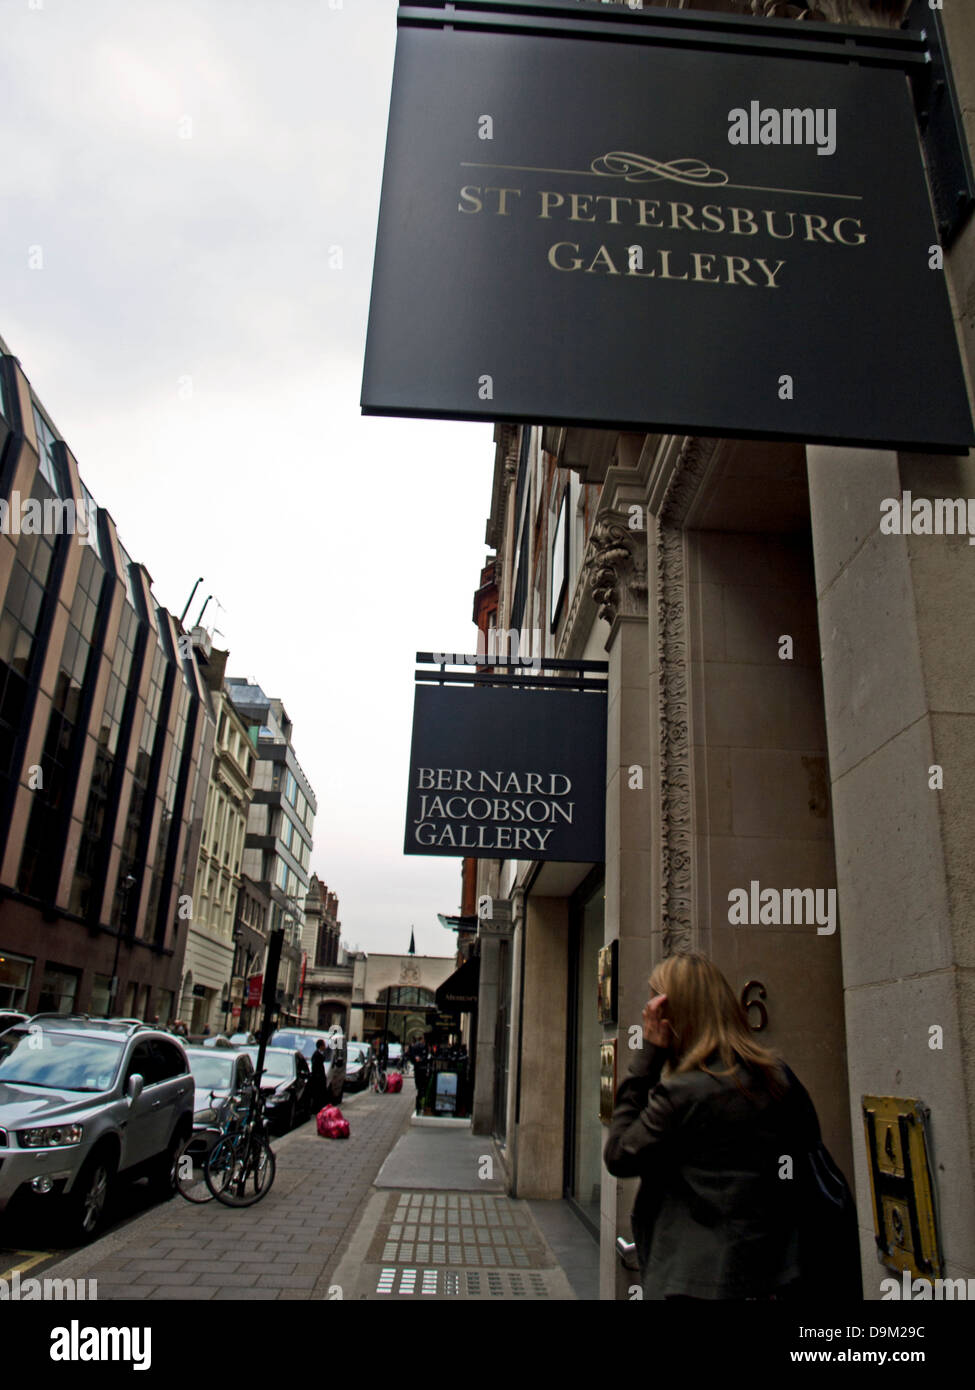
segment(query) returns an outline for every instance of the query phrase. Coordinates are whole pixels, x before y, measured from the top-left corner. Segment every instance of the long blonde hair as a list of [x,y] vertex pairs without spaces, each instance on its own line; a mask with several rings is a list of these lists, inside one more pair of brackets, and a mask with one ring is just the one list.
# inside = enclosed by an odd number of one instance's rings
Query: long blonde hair
[[[703,952],[688,949],[667,957],[653,969],[650,979],[651,995],[667,995],[662,1015],[671,1023],[669,1049],[671,1066],[676,1073],[699,1069],[711,1075],[733,1075],[738,1061],[758,1073],[773,1096],[781,1096],[787,1088],[782,1062],[774,1053],[753,1040],[744,1010],[721,972]],[[717,1052],[725,1069],[723,1073],[714,1072],[705,1064]]]

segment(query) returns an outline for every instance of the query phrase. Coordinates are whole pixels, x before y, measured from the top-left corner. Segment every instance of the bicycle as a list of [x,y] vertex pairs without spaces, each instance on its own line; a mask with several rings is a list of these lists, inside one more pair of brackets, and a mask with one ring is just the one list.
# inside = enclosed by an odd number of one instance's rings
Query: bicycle
[[378,1063],[374,1069],[370,1085],[370,1090],[383,1094],[387,1091],[388,1078],[387,1073]]
[[183,1141],[177,1154],[174,1169],[174,1189],[187,1201],[194,1204],[202,1204],[213,1200],[205,1181],[206,1153],[190,1152],[190,1148],[197,1136]]
[[[204,1204],[214,1199],[205,1181],[205,1170],[209,1155],[221,1138],[242,1124],[238,1110],[238,1097],[231,1097],[223,1125],[211,1124],[200,1130],[196,1130],[182,1142],[176,1156],[174,1167],[174,1188],[184,1199],[192,1204]],[[211,1108],[216,1104],[215,1092],[211,1091],[210,1097]]]
[[270,1145],[263,1092],[255,1085],[244,1118],[235,1112],[235,1119],[210,1152],[204,1167],[205,1182],[212,1196],[225,1205],[241,1208],[254,1204],[266,1195],[273,1183],[276,1170],[276,1160]]

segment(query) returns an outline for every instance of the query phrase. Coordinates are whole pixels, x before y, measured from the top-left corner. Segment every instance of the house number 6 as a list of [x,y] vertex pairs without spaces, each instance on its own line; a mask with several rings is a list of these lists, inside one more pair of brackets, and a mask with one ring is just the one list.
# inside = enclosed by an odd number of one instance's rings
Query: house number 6
[[[741,1003],[746,1013],[750,1029],[754,1031],[762,1031],[768,1026],[768,1014],[765,1005],[762,1001],[766,998],[766,989],[760,981],[750,980],[744,987],[741,994]],[[754,1022],[750,1013],[751,1008],[758,1009],[758,1021]],[[748,996],[751,990],[758,990],[758,998],[749,999]]]

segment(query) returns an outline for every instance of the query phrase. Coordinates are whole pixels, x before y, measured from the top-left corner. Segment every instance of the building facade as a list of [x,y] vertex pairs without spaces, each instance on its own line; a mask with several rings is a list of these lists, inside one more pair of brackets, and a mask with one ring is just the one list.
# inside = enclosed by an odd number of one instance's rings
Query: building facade
[[406,1044],[423,1035],[427,1027],[428,1011],[436,1007],[436,991],[454,972],[457,963],[454,956],[439,957],[379,953],[360,956],[355,962],[352,1004],[347,1035],[369,1042],[388,1031],[389,1038]]
[[227,678],[226,687],[230,701],[243,722],[258,756],[241,870],[266,893],[269,901],[268,932],[281,928],[284,934],[278,981],[280,1019],[294,1024],[299,1018],[305,897],[309,886],[309,868],[317,803],[313,790],[297,758],[292,743],[292,724],[281,701],[267,696],[258,685],[239,678]]
[[207,679],[213,704],[216,734],[192,898],[192,917],[188,927],[179,1013],[192,1034],[234,1031],[233,1008],[242,1002],[232,996],[236,920],[244,847],[257,753],[247,729],[222,686],[227,653],[213,650],[205,633],[198,633],[197,654]]
[[[760,1040],[784,1054],[817,1105],[826,1142],[856,1189],[865,1297],[876,1300],[890,1271],[878,1257],[864,1102],[878,1096],[922,1106],[946,1278],[975,1274],[975,1003],[973,821],[966,794],[975,764],[975,646],[967,637],[975,580],[966,535],[896,534],[881,525],[887,499],[975,498],[972,458],[683,436],[499,425],[488,534],[499,597],[497,621],[544,656],[609,660],[605,858],[598,864],[479,861],[478,891],[494,903],[498,919],[483,926],[479,1049],[496,1046],[506,1063],[479,1069],[475,1124],[500,1135],[511,1191],[523,1197],[569,1198],[600,1240],[601,1296],[624,1299],[632,1276],[616,1259],[616,1238],[627,1237],[635,1183],[610,1177],[600,1161],[606,1131],[598,1115],[603,1048],[613,1046],[621,1080],[654,963],[682,947],[704,948],[730,979]],[[908,7],[893,0],[820,0],[815,14],[798,5],[713,3],[695,8],[897,26]],[[969,377],[975,364],[975,222],[969,222],[943,259]],[[943,18],[971,149],[975,39],[967,9],[945,5]],[[766,889],[801,891],[824,910],[801,921],[741,909]],[[618,942],[617,1022],[601,1024],[595,1002],[599,950]],[[888,1240],[896,1255],[902,1221],[885,1207]],[[486,986],[504,1003],[487,1009]]]
[[110,516],[95,505],[79,475],[76,461],[33,391],[17,360],[0,344],[0,496],[3,500],[0,551],[0,1001],[15,1009],[171,1018],[179,982],[214,731],[207,691],[188,636],[173,617],[155,604],[149,576],[123,549]]
[[305,919],[303,933],[303,968],[300,1015],[302,1023],[308,1026],[326,1029],[336,1024],[346,1032],[352,998],[354,962],[341,945],[341,927],[338,896],[312,873],[305,902]]
[[234,926],[234,951],[230,995],[230,1024],[234,1031],[249,1031],[258,1034],[261,1022],[261,1002],[264,970],[268,941],[268,920],[270,912],[270,898],[261,886],[241,872]]

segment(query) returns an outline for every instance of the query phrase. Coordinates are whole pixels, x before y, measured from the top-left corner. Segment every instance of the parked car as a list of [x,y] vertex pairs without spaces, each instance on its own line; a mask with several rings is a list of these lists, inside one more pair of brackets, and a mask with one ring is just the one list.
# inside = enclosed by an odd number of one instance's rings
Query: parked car
[[94,1237],[103,1225],[118,1178],[147,1177],[162,1197],[172,1192],[176,1157],[192,1131],[194,1089],[185,1050],[172,1036],[146,1026],[66,1015],[36,1015],[26,1024],[0,1034],[0,1216],[14,1197],[59,1200],[68,1238],[81,1243]]
[[[310,1067],[300,1050],[275,1046],[266,1048],[264,1070],[261,1080],[261,1089],[266,1097],[267,1115],[270,1125],[281,1133],[287,1132],[301,1120],[307,1119],[310,1113]],[[242,1051],[256,1064],[259,1048],[250,1047]]]
[[258,1039],[252,1032],[239,1032],[231,1035],[229,1040],[232,1046],[236,1048],[240,1048],[258,1045]]
[[347,1045],[345,1083],[346,1090],[359,1091],[366,1089],[370,1083],[375,1070],[375,1057],[371,1044],[350,1041]]
[[231,1040],[222,1034],[217,1034],[204,1037],[200,1044],[190,1044],[195,1046],[200,1045],[207,1048],[214,1049],[229,1049],[232,1045]]
[[254,1065],[249,1053],[239,1050],[232,1053],[224,1049],[217,1051],[192,1046],[185,1049],[194,1083],[193,1135],[186,1151],[194,1159],[201,1157],[213,1147],[226,1121],[233,1100],[245,1098],[254,1081]]
[[325,1042],[325,1061],[327,1086],[331,1102],[339,1104],[344,1093],[346,1074],[346,1044],[342,1032],[300,1028],[288,1028],[276,1031],[270,1040],[271,1046],[297,1049],[309,1062],[316,1049],[319,1038]]
[[20,1012],[12,1011],[0,1011],[0,1032],[4,1032],[8,1029],[29,1021],[29,1016]]

